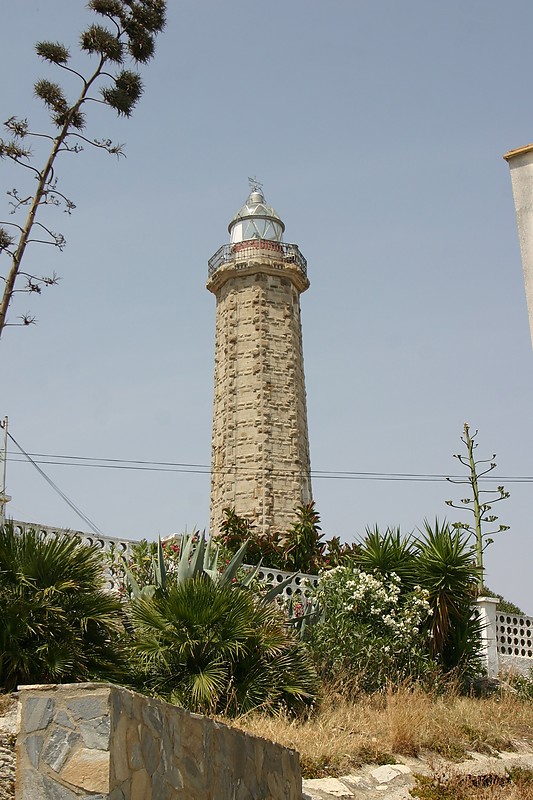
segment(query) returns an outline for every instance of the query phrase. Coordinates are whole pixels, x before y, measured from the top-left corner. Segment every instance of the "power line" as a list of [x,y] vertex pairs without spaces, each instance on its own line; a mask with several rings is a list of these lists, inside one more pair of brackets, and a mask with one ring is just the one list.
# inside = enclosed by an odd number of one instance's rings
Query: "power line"
[[7,433],[8,437],[45,480],[59,495],[69,506],[96,534],[103,535],[102,531],[81,511],[38,465],[38,464],[22,447],[8,431]]
[[[224,473],[249,472],[249,468],[237,466],[229,468],[212,470],[210,465],[179,462],[143,460],[129,460],[125,459],[34,453],[24,455],[35,464],[85,467],[105,469],[132,470],[197,474]],[[466,479],[464,475],[450,475],[435,473],[390,473],[332,470],[320,470],[312,469],[309,474],[313,479],[346,480],[437,482]],[[481,480],[494,482],[521,483],[533,483],[533,476],[498,476],[490,475]],[[271,474],[282,475],[304,474],[293,470],[272,470]],[[11,462],[24,461],[15,457],[8,457]]]

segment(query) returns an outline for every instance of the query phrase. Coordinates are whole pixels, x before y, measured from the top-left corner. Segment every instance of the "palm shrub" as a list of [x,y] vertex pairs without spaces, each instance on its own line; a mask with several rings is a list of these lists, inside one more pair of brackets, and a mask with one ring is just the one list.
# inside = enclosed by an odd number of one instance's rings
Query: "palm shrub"
[[96,679],[119,680],[124,676],[122,641],[121,605],[118,599],[104,589],[104,568],[98,548],[81,544],[77,538],[59,534],[51,536],[32,530],[17,531],[10,521],[0,528],[0,688],[11,692],[18,684],[81,681]]
[[165,699],[198,712],[240,714],[259,707],[273,709],[283,706],[298,709],[313,699],[316,689],[316,675],[302,643],[288,626],[282,612],[273,603],[262,603],[247,589],[237,585],[216,583],[203,574],[185,581],[171,580],[165,589],[160,588],[150,597],[140,597],[131,604],[131,618],[135,632],[134,646],[140,669],[139,679],[144,688]]
[[149,586],[134,586],[129,616],[133,630],[132,652],[136,663],[138,686],[163,698],[199,712],[238,714],[259,707],[274,709],[282,706],[297,710],[313,699],[316,691],[316,674],[308,654],[296,631],[278,605],[271,602],[284,584],[258,595],[252,588],[257,569],[238,579],[246,549],[245,542],[222,571],[217,568],[218,554],[211,541],[202,536],[184,538],[179,560],[172,571],[166,569],[161,546],[154,567],[156,583]]

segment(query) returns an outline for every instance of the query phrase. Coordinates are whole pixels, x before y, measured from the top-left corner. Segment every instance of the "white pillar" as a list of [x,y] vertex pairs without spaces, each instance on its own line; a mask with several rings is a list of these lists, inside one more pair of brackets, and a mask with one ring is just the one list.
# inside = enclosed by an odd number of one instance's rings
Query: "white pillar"
[[498,603],[498,599],[489,597],[479,597],[475,603],[479,616],[482,627],[482,639],[481,652],[484,666],[487,673],[487,677],[494,678],[498,676],[499,672],[499,660],[497,647],[496,628],[496,611]]
[[533,143],[529,145],[510,151],[503,156],[509,164],[518,230],[530,326],[530,330],[533,344]]

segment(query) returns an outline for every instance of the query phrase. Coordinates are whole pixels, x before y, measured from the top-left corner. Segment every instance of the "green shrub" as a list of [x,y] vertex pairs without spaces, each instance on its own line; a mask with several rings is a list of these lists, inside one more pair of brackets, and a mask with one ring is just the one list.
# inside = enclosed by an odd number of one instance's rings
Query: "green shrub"
[[320,518],[313,501],[298,507],[295,512],[295,521],[285,534],[270,534],[261,532],[247,520],[237,515],[235,509],[225,508],[219,541],[228,553],[234,553],[247,541],[246,559],[249,564],[256,565],[261,561],[264,565],[272,568],[309,574],[317,574],[321,569],[335,566],[351,561],[358,549],[357,545],[342,544],[338,536],[324,542],[320,526]]
[[0,530],[0,686],[7,691],[13,691],[18,684],[78,681],[97,679],[120,680],[124,677],[122,608],[118,599],[105,590],[104,566],[97,548],[81,544],[75,537],[64,535],[47,536],[34,530],[16,531],[11,523],[6,523]]
[[313,699],[316,689],[316,676],[305,648],[294,631],[287,626],[285,617],[275,604],[262,602],[247,589],[237,585],[216,583],[203,574],[181,582],[169,578],[166,588],[158,588],[151,597],[140,597],[132,602],[130,614],[134,629],[134,647],[140,670],[139,679],[144,688],[161,697],[198,712],[211,713],[241,714],[258,707],[273,709],[284,706],[299,709]]
[[433,525],[426,521],[420,536],[416,541],[415,568],[418,582],[428,593],[428,599],[432,613],[428,620],[428,626],[431,655],[435,657],[445,672],[454,671],[458,680],[466,689],[481,672],[480,650],[481,644],[481,626],[476,614],[471,608],[477,593],[477,580],[478,572],[467,535],[459,529],[451,529],[446,522],[440,524],[437,519]]
[[340,566],[322,574],[315,596],[323,611],[323,620],[312,627],[309,636],[310,645],[322,675],[329,680],[342,682],[347,691],[373,692],[382,689],[389,683],[424,677],[435,667],[429,655],[426,638],[421,632],[421,627],[429,612],[428,593],[419,587],[402,594],[400,578],[393,572],[386,579],[378,573],[369,574],[353,566]]

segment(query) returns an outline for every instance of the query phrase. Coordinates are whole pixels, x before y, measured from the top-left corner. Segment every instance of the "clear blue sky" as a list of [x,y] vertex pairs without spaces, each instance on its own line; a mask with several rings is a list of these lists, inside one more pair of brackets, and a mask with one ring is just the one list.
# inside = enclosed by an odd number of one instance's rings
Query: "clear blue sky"
[[[533,6],[524,0],[495,1],[293,0],[289,2],[171,2],[167,30],[160,39],[155,60],[143,71],[146,93],[130,121],[116,121],[108,110],[94,106],[87,133],[126,142],[127,160],[90,152],[65,157],[58,172],[62,190],[78,204],[72,218],[56,210],[48,219],[69,241],[64,253],[37,247],[25,266],[40,274],[56,269],[63,281],[40,298],[19,295],[13,315],[30,310],[39,318],[35,328],[9,328],[0,345],[1,387],[0,416],[9,415],[11,434],[31,453],[210,464],[215,299],[205,289],[207,259],[227,238],[227,222],[247,197],[247,177],[255,174],[286,225],[285,241],[296,242],[308,260],[311,289],[301,297],[312,465],[315,470],[455,474],[463,422],[479,428],[480,456],[496,454],[501,476],[533,476],[533,363],[509,174],[501,154],[533,140],[532,58]],[[209,480],[207,474],[112,470],[50,465],[44,469],[107,535],[149,537],[208,524]],[[27,116],[37,128],[46,118],[31,93],[34,79],[54,75],[39,63],[32,46],[40,38],[74,43],[90,16],[82,3],[71,0],[10,0],[3,4],[0,56],[2,117]],[[445,483],[314,479],[314,494],[326,534],[353,540],[369,525],[399,525],[406,532],[447,511],[444,501],[465,493]],[[532,485],[504,481],[512,497],[494,509],[510,528],[487,552],[488,583],[533,614],[531,587]],[[76,528],[84,526],[30,465],[11,461],[8,468],[9,512],[16,518]],[[3,192],[27,178],[0,162],[0,208],[8,209]]]

